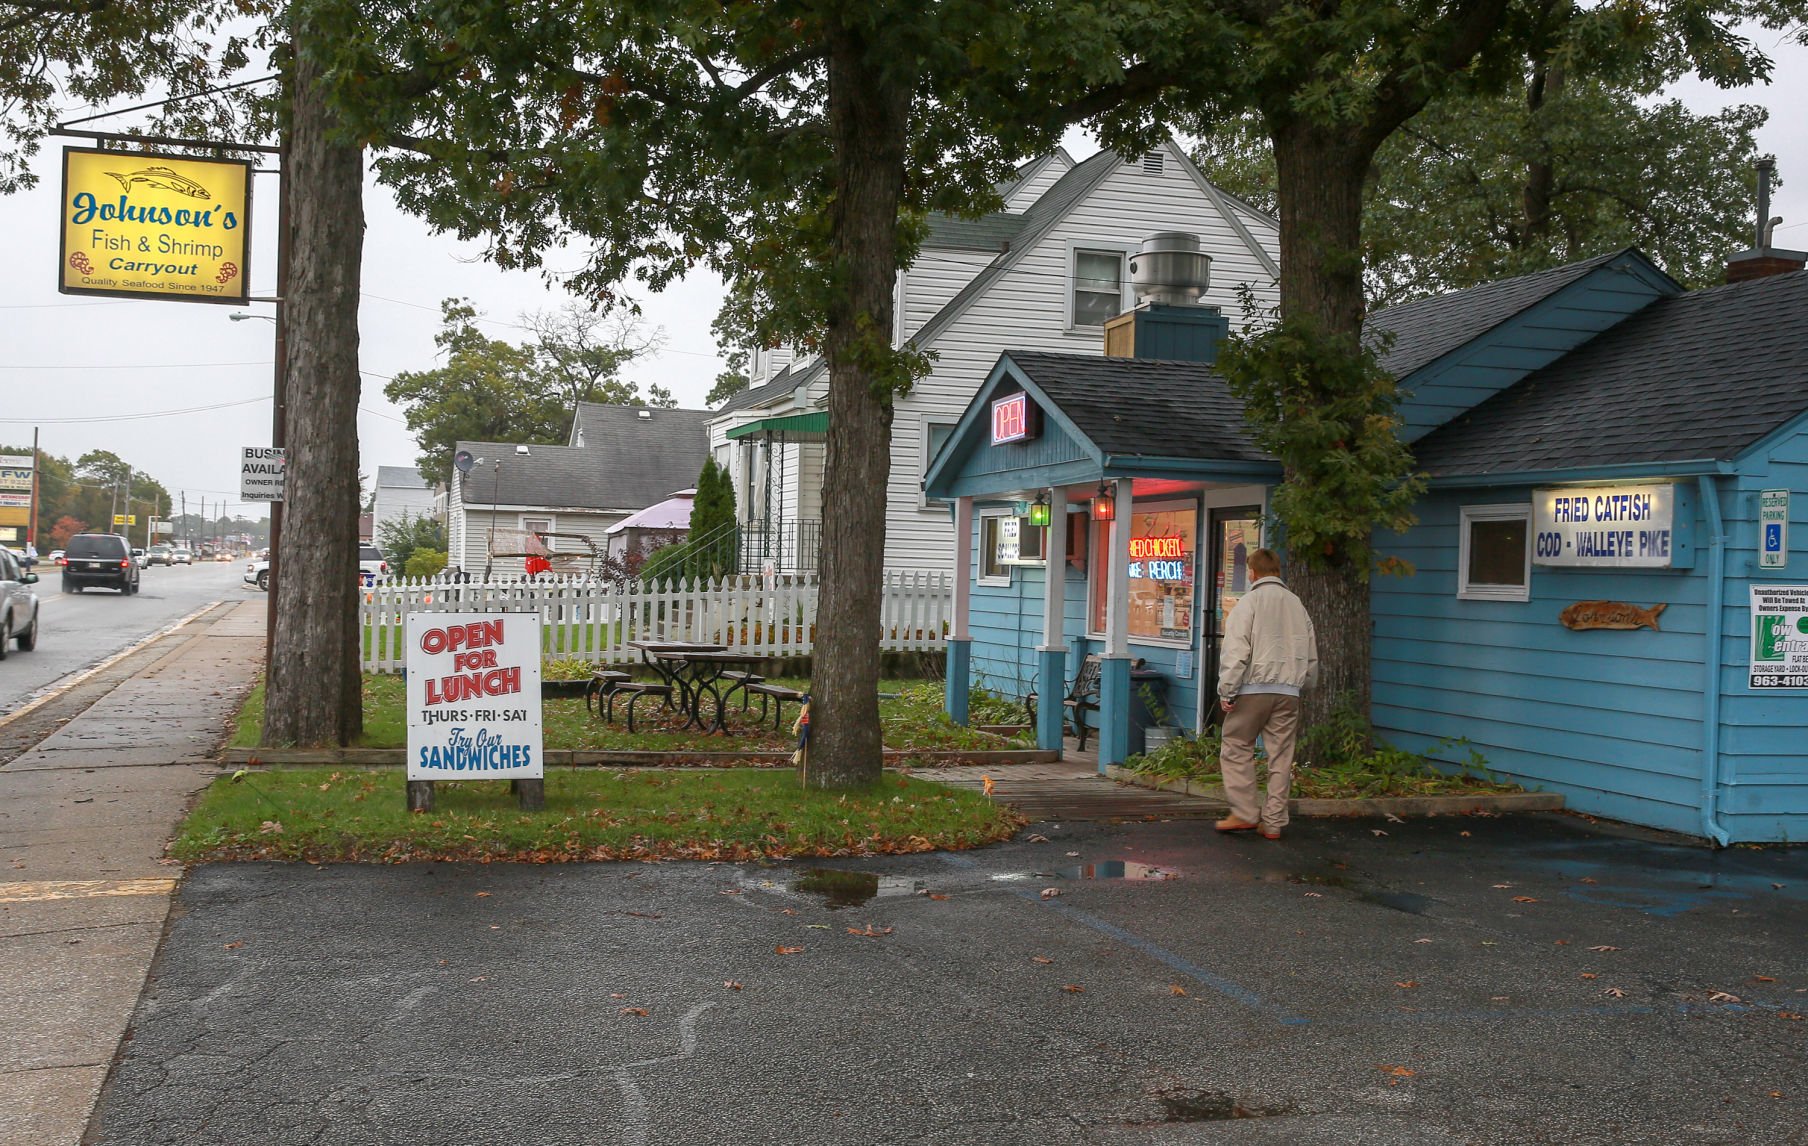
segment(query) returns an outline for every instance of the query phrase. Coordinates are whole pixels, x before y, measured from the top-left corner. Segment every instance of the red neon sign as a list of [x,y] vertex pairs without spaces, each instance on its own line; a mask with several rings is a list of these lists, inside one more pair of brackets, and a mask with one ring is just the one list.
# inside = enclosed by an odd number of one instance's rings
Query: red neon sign
[[995,400],[992,406],[992,443],[996,445],[1029,439],[1036,436],[1036,408],[1030,404],[1027,393],[1019,392],[1007,397]]

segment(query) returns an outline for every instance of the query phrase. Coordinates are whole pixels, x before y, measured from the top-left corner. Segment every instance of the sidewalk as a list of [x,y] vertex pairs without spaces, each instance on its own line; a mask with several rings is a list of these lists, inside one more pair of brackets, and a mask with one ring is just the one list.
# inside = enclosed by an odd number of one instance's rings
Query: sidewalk
[[219,605],[155,643],[152,663],[0,771],[0,963],[8,970],[0,994],[0,1110],[0,1142],[55,1146],[78,1143],[158,947],[179,868],[163,862],[164,844],[190,800],[210,780],[225,721],[235,712],[261,664],[264,641],[264,606],[256,602]]

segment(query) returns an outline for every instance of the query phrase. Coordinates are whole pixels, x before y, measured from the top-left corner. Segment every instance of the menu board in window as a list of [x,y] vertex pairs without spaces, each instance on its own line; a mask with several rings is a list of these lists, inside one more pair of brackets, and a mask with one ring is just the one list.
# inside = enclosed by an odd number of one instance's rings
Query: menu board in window
[[[1170,502],[1152,506],[1137,506],[1130,518],[1129,560],[1127,568],[1129,592],[1128,632],[1130,639],[1186,643],[1192,640],[1198,524],[1198,510],[1193,504]],[[1107,590],[1104,574],[1106,562],[1096,561],[1092,578],[1093,632],[1104,632]],[[1106,552],[1106,529],[1101,522],[1100,536],[1093,539],[1099,553]]]

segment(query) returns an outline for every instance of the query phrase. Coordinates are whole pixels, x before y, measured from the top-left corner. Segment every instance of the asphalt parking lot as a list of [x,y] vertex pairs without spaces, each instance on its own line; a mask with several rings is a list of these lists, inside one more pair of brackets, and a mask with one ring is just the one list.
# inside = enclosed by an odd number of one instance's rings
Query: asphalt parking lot
[[977,852],[827,863],[835,873],[810,878],[807,864],[343,867],[207,866],[191,872],[88,1139],[95,1143],[1451,1143],[1804,1142],[1808,1128],[1808,853],[1783,849],[1712,851],[1562,816],[1297,823],[1284,842],[1215,838],[1202,823],[1036,825],[1010,844]]

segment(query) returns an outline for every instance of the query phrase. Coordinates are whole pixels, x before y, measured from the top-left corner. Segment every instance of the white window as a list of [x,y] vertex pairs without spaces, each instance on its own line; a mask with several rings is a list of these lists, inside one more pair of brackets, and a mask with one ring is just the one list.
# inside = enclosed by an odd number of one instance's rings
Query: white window
[[1532,559],[1530,536],[1531,508],[1528,503],[1461,507],[1457,597],[1470,600],[1529,601]]
[[1018,519],[1003,510],[983,512],[979,519],[979,585],[1009,586],[1011,579],[1011,566],[1017,563],[1018,551]]
[[937,454],[953,433],[957,425],[956,421],[927,419],[921,423],[920,433],[919,488],[919,508],[933,508],[945,504],[939,499],[929,499],[921,489],[921,481],[927,477],[930,466]]
[[1098,327],[1124,310],[1126,256],[1123,251],[1076,248],[1073,252],[1071,305],[1069,325],[1073,327]]
[[538,535],[554,531],[554,519],[550,517],[536,517],[522,516],[519,520],[523,535],[522,539],[527,552],[551,551],[556,548],[553,539],[542,540]]

